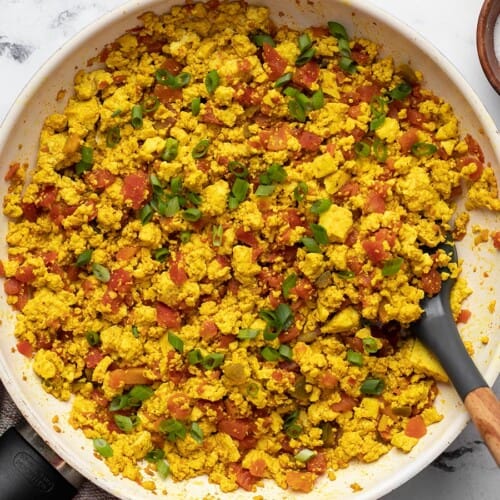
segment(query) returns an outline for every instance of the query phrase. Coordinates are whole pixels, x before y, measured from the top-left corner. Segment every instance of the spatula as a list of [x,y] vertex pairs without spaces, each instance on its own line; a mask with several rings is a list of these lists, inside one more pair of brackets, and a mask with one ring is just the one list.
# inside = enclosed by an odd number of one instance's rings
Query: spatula
[[[500,403],[472,360],[465,348],[452,315],[450,304],[450,291],[456,279],[450,278],[443,282],[440,292],[434,296],[424,298],[421,304],[424,311],[420,319],[411,325],[411,329],[422,342],[436,355],[464,404],[485,443],[496,462],[500,467]],[[457,254],[455,244],[445,243],[438,247],[442,249],[451,257],[452,262],[457,262]]]

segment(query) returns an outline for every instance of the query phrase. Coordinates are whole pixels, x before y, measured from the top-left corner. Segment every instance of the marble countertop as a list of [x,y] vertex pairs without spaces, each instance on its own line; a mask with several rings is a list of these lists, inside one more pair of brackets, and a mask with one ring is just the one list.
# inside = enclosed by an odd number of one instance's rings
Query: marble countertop
[[[124,0],[2,0],[0,18],[0,123],[21,89],[50,55],[77,32],[106,12],[127,2]],[[475,48],[476,21],[483,0],[421,0],[414,2],[395,0],[371,0],[377,5],[417,30],[432,43],[454,64],[478,95],[498,127],[500,127],[500,98],[490,86],[482,71]],[[423,498],[446,500],[491,500],[498,497],[498,470],[474,427],[470,423],[444,453],[423,471],[404,485],[384,497],[385,500],[419,500]],[[109,499],[108,495],[87,482],[79,493],[78,498]],[[496,392],[500,393],[500,384],[498,380],[494,387]]]

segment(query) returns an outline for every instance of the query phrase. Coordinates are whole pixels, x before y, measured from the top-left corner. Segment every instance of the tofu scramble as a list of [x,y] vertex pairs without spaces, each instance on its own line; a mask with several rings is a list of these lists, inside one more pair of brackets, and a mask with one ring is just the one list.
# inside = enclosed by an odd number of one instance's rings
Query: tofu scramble
[[[269,478],[285,489],[310,493],[319,477],[345,467],[352,461],[373,462],[394,448],[408,453],[425,434],[428,426],[443,419],[434,406],[438,381],[448,380],[437,361],[406,330],[421,314],[420,299],[439,290],[443,279],[461,269],[435,248],[451,234],[458,240],[466,231],[467,213],[460,213],[453,224],[456,198],[464,187],[468,190],[467,209],[500,210],[496,181],[475,139],[461,136],[451,106],[424,87],[420,72],[379,55],[377,44],[363,38],[350,39],[343,26],[334,21],[299,32],[271,22],[267,9],[238,2],[181,5],[162,15],[144,13],[140,25],[103,49],[93,68],[76,73],[72,93],[63,112],[47,116],[41,133],[37,165],[27,182],[27,165],[12,164],[7,176],[11,186],[4,202],[4,214],[9,217],[9,257],[0,264],[8,301],[17,311],[17,349],[29,358],[45,390],[57,398],[72,401],[70,423],[94,442],[95,453],[112,471],[160,493],[154,475],[179,481],[205,474],[226,493],[240,488],[255,492]],[[469,289],[459,277],[451,298],[456,318]]]

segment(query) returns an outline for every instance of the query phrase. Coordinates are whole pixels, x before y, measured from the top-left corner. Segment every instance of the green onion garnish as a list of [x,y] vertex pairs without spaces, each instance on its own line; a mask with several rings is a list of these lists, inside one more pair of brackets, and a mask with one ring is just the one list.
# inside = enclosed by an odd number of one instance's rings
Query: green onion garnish
[[202,216],[202,212],[199,209],[195,208],[191,208],[184,210],[182,213],[183,218],[188,221],[191,222],[195,222],[199,220]]
[[158,83],[175,89],[179,89],[189,84],[191,78],[190,74],[183,72],[177,75],[174,75],[168,71],[164,69],[158,69],[155,73],[155,78]]
[[211,370],[216,368],[222,364],[224,360],[224,354],[222,353],[211,353],[204,357],[201,363],[204,368],[208,370]]
[[161,155],[162,160],[167,161],[171,161],[175,159],[178,155],[178,151],[179,143],[177,139],[170,137],[165,140],[165,147]]
[[274,191],[276,186],[274,185],[259,185],[255,191],[255,195],[259,197],[266,197],[271,195]]
[[159,262],[163,262],[169,257],[170,253],[170,252],[169,248],[161,247],[162,248],[155,249],[153,252],[153,259]]
[[141,105],[135,105],[132,107],[131,114],[131,123],[134,128],[137,129],[141,128],[143,125],[143,109]]
[[371,354],[372,354],[378,351],[379,349],[378,343],[375,338],[371,337],[366,337],[362,339],[363,346],[365,351]]
[[157,96],[153,94],[152,94],[145,97],[142,102],[142,109],[145,114],[153,113],[153,112],[157,110],[160,104],[160,102]]
[[288,360],[292,360],[293,358],[293,352],[292,348],[288,345],[287,344],[283,344],[279,347],[278,351],[281,357],[286,359]]
[[154,394],[154,390],[149,386],[145,385],[135,385],[129,392],[129,397],[135,400],[139,401],[143,401],[149,398]]
[[284,298],[288,298],[292,289],[295,287],[297,280],[297,275],[294,273],[290,273],[285,279],[282,284],[282,290],[283,296]]
[[310,209],[311,213],[318,215],[323,213],[325,212],[331,207],[332,203],[329,199],[321,199],[314,201]]
[[297,57],[295,61],[295,65],[298,67],[305,65],[308,62],[314,57],[316,50],[314,47],[312,47],[300,53],[298,57]]
[[84,172],[89,170],[92,168],[93,160],[93,148],[86,146],[81,146],[81,159],[75,166],[75,171],[79,176]]
[[368,157],[370,154],[371,148],[369,144],[363,141],[361,141],[354,144],[354,151],[358,157]]
[[261,354],[265,361],[276,361],[280,359],[281,357],[279,352],[275,349],[268,346],[266,346],[261,350]]
[[183,353],[184,349],[184,344],[182,339],[171,331],[169,331],[168,334],[168,340],[170,344],[177,352],[182,353]]
[[385,385],[383,380],[375,378],[368,378],[361,384],[360,390],[363,394],[370,395],[379,395],[383,392]]
[[172,442],[178,439],[184,439],[186,436],[186,429],[183,423],[175,418],[164,420],[159,424],[159,431],[167,435],[167,439]]
[[347,352],[346,357],[347,361],[352,364],[358,366],[362,366],[363,364],[363,355],[360,353],[350,349]]
[[117,126],[113,126],[108,129],[106,133],[106,145],[109,147],[114,147],[120,142],[121,138],[121,132],[119,127]]
[[304,463],[306,462],[317,454],[315,451],[305,448],[304,448],[295,455],[294,458],[298,461]]
[[228,164],[228,169],[231,173],[237,177],[244,179],[248,177],[249,172],[247,167],[243,164],[241,162],[235,161],[230,161]]
[[257,33],[249,36],[252,42],[256,45],[260,47],[262,47],[264,43],[268,44],[272,47],[276,47],[276,44],[272,37],[268,34],[264,33]]
[[409,96],[412,90],[412,86],[406,82],[402,82],[394,88],[389,91],[389,94],[392,99],[397,100],[402,100]]
[[355,275],[355,273],[353,271],[349,270],[342,270],[338,271],[335,271],[335,274],[341,278],[344,279],[352,279]]
[[169,465],[166,460],[162,459],[158,460],[156,465],[157,467],[157,471],[160,478],[164,479],[168,477],[170,473],[171,470]]
[[92,256],[93,250],[94,249],[87,249],[85,250],[79,254],[76,260],[75,265],[79,267],[82,267],[86,265],[90,262]]
[[247,195],[250,184],[245,180],[240,178],[236,178],[231,190],[231,195],[229,198],[229,208],[232,209],[236,208],[242,201],[244,201]]
[[215,246],[219,247],[222,245],[223,233],[223,226],[219,224],[220,225],[216,225],[212,226],[212,242],[213,246]]
[[382,163],[386,161],[388,155],[387,148],[387,144],[386,144],[381,140],[377,137],[376,136],[373,142],[373,153],[375,157],[378,162]]
[[341,24],[337,22],[333,21],[329,21],[327,24],[329,30],[332,36],[333,36],[338,39],[343,39],[348,40],[348,36],[345,27]]
[[291,424],[285,429],[285,433],[291,438],[296,438],[302,433],[303,429],[301,425],[297,424]]
[[100,264],[96,263],[92,264],[92,272],[95,277],[100,281],[104,283],[106,283],[110,280],[111,274],[110,276],[110,271],[104,266]]
[[220,78],[218,72],[214,69],[209,71],[205,78],[205,85],[208,93],[211,94],[216,90],[220,83]]
[[430,143],[420,142],[418,142],[412,145],[411,149],[412,153],[416,156],[429,156],[433,154],[437,151],[437,147],[434,144]]
[[152,218],[154,214],[154,211],[150,204],[147,204],[140,208],[138,215],[140,219],[142,224],[146,224],[151,221]]
[[294,197],[295,201],[301,201],[304,199],[308,192],[308,187],[306,183],[302,181],[297,184],[297,185],[294,189]]
[[191,102],[191,112],[193,116],[198,116],[200,112],[201,108],[201,98],[199,97],[195,97]]
[[100,335],[98,332],[94,331],[88,331],[86,334],[86,339],[89,344],[89,345],[94,346],[98,345],[100,342]]
[[166,216],[167,217],[173,217],[180,209],[179,199],[176,195],[170,199],[166,202],[165,208],[162,215]]
[[139,338],[140,337],[140,333],[138,327],[136,325],[132,325],[131,329],[132,333],[135,338]]
[[203,356],[200,350],[201,349],[195,349],[188,352],[187,357],[189,364],[194,365],[199,364],[203,360]]
[[[180,232],[179,238],[182,244],[183,243],[184,244],[190,241],[192,235],[191,231],[187,231],[185,230]],[[197,209],[193,209],[191,210],[195,210]],[[187,216],[190,217],[191,215]]]
[[309,237],[304,237],[300,239],[300,241],[304,246],[309,253],[321,253],[321,250],[317,242],[313,238]]
[[153,462],[153,463],[164,458],[165,454],[163,450],[158,448],[154,449],[147,453],[145,457],[148,462]]
[[190,434],[193,439],[198,443],[201,444],[203,441],[203,436],[204,438],[203,432],[198,423],[194,421],[191,425]]
[[250,340],[256,338],[259,333],[259,330],[255,329],[245,328],[247,329],[240,329],[237,335],[237,338],[241,340]]
[[311,107],[315,110],[321,109],[324,105],[325,102],[323,90],[321,88],[313,93],[310,99],[310,101]]
[[299,101],[295,100],[291,100],[288,104],[288,109],[291,116],[295,119],[300,122],[305,122],[306,120],[306,111]]
[[397,258],[390,259],[385,262],[384,263],[382,270],[382,275],[386,277],[395,275],[400,269],[404,260],[400,257],[395,257]]
[[356,62],[349,57],[345,56],[342,56],[339,62],[339,67],[344,71],[348,73],[352,73],[356,72],[357,68],[357,66]]
[[323,244],[325,245],[329,243],[329,239],[325,228],[319,224],[311,224],[310,227],[312,231],[314,239],[319,245]]
[[119,414],[114,414],[113,417],[116,424],[121,430],[127,433],[132,431],[135,426],[139,423],[138,417],[136,415],[132,416],[127,416]]
[[285,84],[290,82],[291,81],[293,77],[293,73],[291,72],[287,72],[281,76],[275,81],[274,86],[276,88],[284,86]]
[[93,444],[94,448],[99,454],[105,458],[108,458],[113,456],[113,450],[106,440],[102,438],[97,438],[93,440]]
[[208,139],[203,139],[196,145],[192,151],[192,157],[196,159],[199,159],[205,156],[208,150],[210,144],[210,140]]

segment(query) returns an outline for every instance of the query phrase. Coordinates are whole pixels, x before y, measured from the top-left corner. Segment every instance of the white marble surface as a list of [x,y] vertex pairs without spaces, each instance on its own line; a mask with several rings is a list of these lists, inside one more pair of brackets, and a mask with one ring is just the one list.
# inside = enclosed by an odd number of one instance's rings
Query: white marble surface
[[[104,13],[127,2],[123,0],[0,0],[0,122],[4,117],[11,104],[24,85],[50,55],[70,37]],[[416,1],[386,0],[372,0],[375,4],[412,26],[437,47],[454,64],[477,93],[496,124],[500,128],[500,96],[495,93],[482,73],[475,47],[476,20],[483,0],[422,0]],[[384,498],[386,500],[418,500],[422,499],[459,500],[491,500],[499,498],[499,473],[475,429],[469,424],[455,442],[431,465],[410,481]],[[110,497],[87,483],[78,496],[82,498],[106,499]],[[498,394],[500,386],[497,380],[495,388]]]

